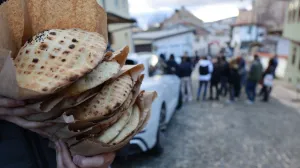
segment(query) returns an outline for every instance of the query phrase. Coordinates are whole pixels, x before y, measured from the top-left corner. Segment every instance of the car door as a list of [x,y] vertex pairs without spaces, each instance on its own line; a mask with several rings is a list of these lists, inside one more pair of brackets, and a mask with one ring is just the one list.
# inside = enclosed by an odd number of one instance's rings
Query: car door
[[175,110],[177,105],[179,94],[180,81],[178,77],[176,75],[172,74],[166,74],[167,64],[162,60],[157,57],[157,56],[153,55],[149,60],[149,75],[153,82],[157,84],[160,88],[157,89],[160,90],[160,96],[162,96],[165,103],[167,112],[166,117],[166,121],[168,121]]

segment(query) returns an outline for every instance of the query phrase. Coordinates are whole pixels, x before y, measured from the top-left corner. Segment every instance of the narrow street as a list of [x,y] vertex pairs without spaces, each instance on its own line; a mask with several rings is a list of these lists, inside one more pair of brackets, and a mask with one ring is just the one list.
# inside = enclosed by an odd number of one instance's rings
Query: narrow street
[[[164,152],[161,156],[152,156],[145,154],[131,158],[126,162],[122,164],[114,163],[113,168],[182,168],[300,168],[300,115],[297,110],[281,103],[278,99],[272,98],[270,103],[257,102],[254,106],[244,105],[244,99],[232,104],[226,104],[224,100],[217,102],[193,102],[184,106],[181,110],[176,112],[165,133],[163,138]],[[282,90],[274,88],[276,95],[281,95]]]

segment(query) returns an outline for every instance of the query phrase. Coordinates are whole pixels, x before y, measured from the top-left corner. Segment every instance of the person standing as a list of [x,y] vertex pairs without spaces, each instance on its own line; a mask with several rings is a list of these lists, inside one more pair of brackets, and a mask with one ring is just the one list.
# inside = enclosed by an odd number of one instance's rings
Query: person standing
[[193,66],[194,68],[199,61],[199,58],[198,51],[195,51],[195,55],[193,61]]
[[244,86],[245,86],[247,79],[246,63],[245,58],[244,60],[244,56],[240,56],[242,57],[238,57],[237,61],[238,65],[238,71],[240,78],[240,88],[236,93],[236,97],[240,97],[241,91]]
[[221,59],[221,75],[220,79],[221,85],[220,91],[219,93],[225,97],[226,97],[228,89],[228,78],[230,74],[230,72],[229,63],[227,61],[225,56],[222,56]]
[[246,93],[248,98],[247,103],[248,104],[253,104],[255,100],[256,96],[256,90],[257,84],[261,78],[262,76],[262,74],[263,68],[258,55],[255,55],[254,58],[254,60],[250,68],[250,70],[248,76],[246,87]]
[[276,75],[276,70],[278,66],[278,55],[273,55],[275,56],[271,59],[269,64],[273,66],[273,69],[272,70],[274,71],[272,72],[275,79]]
[[175,60],[175,56],[172,54],[171,53],[169,60],[167,62],[167,74],[174,74],[178,75],[178,65],[176,61]]
[[181,91],[183,102],[190,101],[192,101],[193,97],[192,96],[191,77],[192,69],[192,63],[189,61],[187,56],[184,56],[183,55],[181,64],[179,66],[179,76],[181,79]]
[[203,95],[203,100],[207,99],[206,98],[206,96],[208,84],[211,79],[211,75],[213,71],[213,65],[209,59],[205,56],[206,57],[201,58],[199,62],[199,86],[197,96],[197,101],[201,100],[200,99],[202,88],[202,87],[204,88]]
[[261,94],[263,97],[262,101],[264,102],[268,102],[270,93],[271,93],[272,88],[273,84],[274,74],[273,76],[274,69],[273,67],[269,67],[264,73],[263,78],[263,86],[261,92]]
[[[216,60],[213,64],[213,70],[210,82],[210,100],[219,100],[219,87],[221,72],[221,58],[219,57],[218,56]],[[215,90],[215,98],[214,95],[213,90]]]
[[240,90],[241,85],[240,80],[239,68],[238,61],[237,59],[233,60],[232,60],[230,64],[230,74],[228,79],[229,83],[229,103],[234,102],[236,97],[238,97],[238,93]]

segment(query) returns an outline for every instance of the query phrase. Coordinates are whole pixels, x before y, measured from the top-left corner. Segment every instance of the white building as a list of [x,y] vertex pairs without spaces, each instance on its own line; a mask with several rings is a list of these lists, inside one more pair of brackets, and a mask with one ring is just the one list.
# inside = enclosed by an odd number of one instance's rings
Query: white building
[[267,28],[263,25],[256,22],[256,18],[254,16],[253,11],[241,10],[240,11],[239,15],[237,18],[236,22],[232,27],[231,40],[230,44],[234,49],[235,55],[238,55],[242,53],[248,53],[252,47],[253,44],[257,44],[262,43],[265,38],[267,35]]
[[242,51],[248,51],[249,48],[252,43],[257,42],[262,43],[265,38],[267,34],[267,29],[263,26],[256,24],[242,24],[240,25],[234,25],[233,30],[232,28],[232,33],[231,46]]
[[206,23],[205,22],[204,26],[210,33],[208,36],[208,40],[207,40],[210,45],[209,46],[210,54],[213,55],[217,55],[220,51],[222,48],[226,48],[230,47],[227,45],[230,43],[231,35],[231,25],[233,25],[235,23],[236,19],[236,17],[231,17],[233,18],[229,18],[217,21]]
[[[133,35],[134,42],[135,44],[135,48],[136,52],[142,52],[146,51],[153,52],[159,55],[160,54],[165,54],[167,59],[169,58],[170,54],[174,54],[174,57],[175,55],[177,61],[179,61],[181,56],[186,52],[187,52],[189,56],[194,56],[194,51],[195,41],[197,41],[195,34],[195,29],[186,27],[184,26],[177,26],[177,27],[166,29],[156,31],[140,32]],[[203,43],[199,38],[199,43]]]
[[113,50],[117,50],[127,45],[130,47],[130,51],[134,53],[134,47],[132,37],[132,24],[136,21],[131,19],[130,18],[128,0],[97,0],[100,5],[106,10],[108,17],[108,21],[109,41]]

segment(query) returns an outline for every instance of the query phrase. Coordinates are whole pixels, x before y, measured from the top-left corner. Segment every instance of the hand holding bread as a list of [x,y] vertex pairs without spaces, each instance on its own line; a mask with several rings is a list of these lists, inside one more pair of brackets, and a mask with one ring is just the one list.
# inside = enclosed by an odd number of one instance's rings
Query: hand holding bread
[[125,47],[115,52],[106,52],[107,42],[107,19],[104,11],[95,0],[74,0],[72,4],[67,0],[53,0],[49,1],[33,0],[11,0],[0,6],[0,28],[5,33],[0,34],[0,69],[0,77],[3,81],[0,85],[0,113],[1,118],[39,133],[54,141],[63,141],[66,146],[62,145],[70,151],[71,156],[84,156],[89,157],[116,151],[128,143],[132,137],[141,131],[149,119],[152,103],[156,97],[156,92],[141,91],[140,87],[144,77],[141,73],[144,69],[143,65],[124,65],[130,48]]

